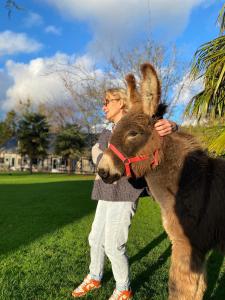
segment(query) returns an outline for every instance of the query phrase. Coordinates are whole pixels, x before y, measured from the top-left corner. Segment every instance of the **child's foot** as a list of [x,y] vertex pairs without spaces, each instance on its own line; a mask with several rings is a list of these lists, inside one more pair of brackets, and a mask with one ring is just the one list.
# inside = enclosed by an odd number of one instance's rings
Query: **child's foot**
[[120,290],[115,289],[112,295],[109,299],[110,300],[127,300],[132,299],[133,295],[132,291],[130,290],[118,291]]
[[[85,295],[89,292],[93,290],[101,287],[101,282],[97,280],[92,279],[90,276],[91,275],[87,275],[81,284],[72,292],[72,296],[75,297],[81,297]],[[128,299],[127,297],[126,299]]]

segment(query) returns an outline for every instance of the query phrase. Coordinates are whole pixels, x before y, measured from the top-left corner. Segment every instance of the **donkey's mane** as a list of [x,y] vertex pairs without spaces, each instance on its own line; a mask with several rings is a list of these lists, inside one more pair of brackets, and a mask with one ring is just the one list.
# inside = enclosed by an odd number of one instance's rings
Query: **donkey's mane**
[[158,106],[156,113],[153,115],[153,118],[160,119],[162,119],[164,115],[167,111],[167,108],[169,106],[165,103],[160,103]]

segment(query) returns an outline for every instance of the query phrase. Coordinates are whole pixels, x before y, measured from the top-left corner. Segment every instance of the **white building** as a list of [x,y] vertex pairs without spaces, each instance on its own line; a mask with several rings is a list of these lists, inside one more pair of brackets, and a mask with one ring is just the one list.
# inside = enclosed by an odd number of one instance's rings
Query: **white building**
[[[7,142],[0,146],[0,172],[9,171],[24,171],[29,170],[29,166],[30,162],[28,156],[21,156],[18,151],[18,140],[14,137],[7,141]],[[62,172],[68,172],[68,164],[67,160],[63,159],[61,156],[54,154],[53,147],[54,146],[50,145],[46,159],[39,159],[33,162],[33,172],[53,172],[57,173]],[[72,172],[82,174],[95,173],[95,168],[92,162],[89,158],[85,157],[80,157],[79,161],[72,160]]]

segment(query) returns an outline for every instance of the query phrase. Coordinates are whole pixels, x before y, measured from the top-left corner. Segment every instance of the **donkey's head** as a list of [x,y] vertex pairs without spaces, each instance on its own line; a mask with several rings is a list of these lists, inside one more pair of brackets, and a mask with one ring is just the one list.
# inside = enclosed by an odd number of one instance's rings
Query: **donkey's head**
[[106,183],[111,183],[118,179],[125,174],[130,177],[132,171],[136,177],[144,176],[146,173],[157,165],[160,159],[160,155],[159,150],[161,141],[159,136],[154,127],[156,120],[165,112],[161,105],[159,105],[161,88],[156,72],[152,65],[146,63],[141,66],[142,79],[140,86],[140,93],[137,90],[135,78],[132,74],[126,75],[127,87],[128,107],[129,109],[127,114],[119,121],[114,130],[111,138],[109,147],[104,153],[98,167],[98,173]]

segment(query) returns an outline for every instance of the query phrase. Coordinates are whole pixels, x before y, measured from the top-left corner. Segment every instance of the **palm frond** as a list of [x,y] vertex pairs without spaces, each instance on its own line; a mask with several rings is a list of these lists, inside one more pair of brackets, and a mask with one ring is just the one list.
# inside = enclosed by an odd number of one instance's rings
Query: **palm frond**
[[218,90],[223,80],[225,72],[225,64],[224,64],[218,80],[214,91],[214,97],[215,97]]
[[8,11],[8,17],[10,18],[12,14],[13,9],[20,10],[24,10],[24,8],[17,4],[17,1],[9,0],[7,0],[5,3],[5,7]]
[[222,8],[219,13],[219,15],[217,19],[217,23],[220,27],[220,35],[222,35],[225,30],[225,3],[222,7]]
[[204,44],[195,52],[194,56],[191,70],[191,74],[193,79],[197,79],[200,76],[204,75],[204,74],[208,67],[212,65],[213,66],[216,64],[225,62],[225,37],[223,36],[222,36]]

